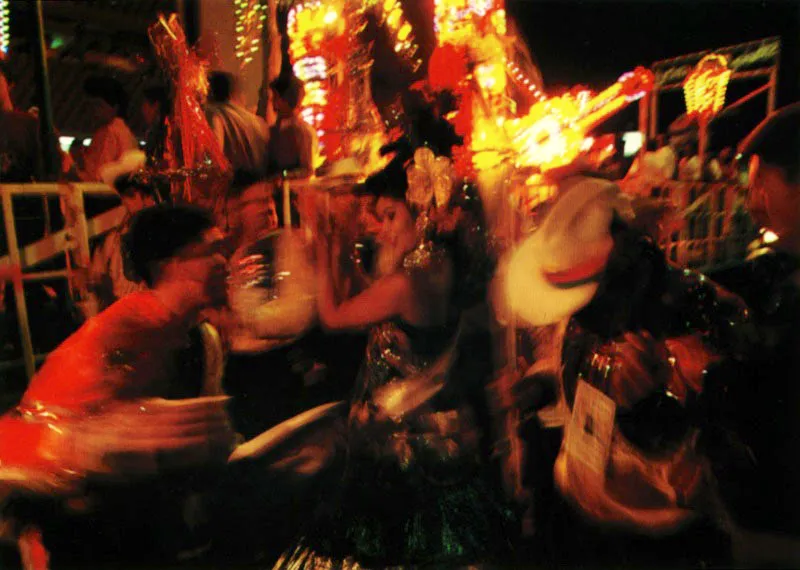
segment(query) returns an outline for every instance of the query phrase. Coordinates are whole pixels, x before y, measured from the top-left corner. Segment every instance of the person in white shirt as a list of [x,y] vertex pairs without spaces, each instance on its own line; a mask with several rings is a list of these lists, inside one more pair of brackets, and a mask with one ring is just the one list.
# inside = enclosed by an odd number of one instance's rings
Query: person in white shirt
[[234,171],[244,170],[260,174],[265,172],[267,164],[267,143],[269,131],[265,120],[244,106],[244,100],[240,85],[236,77],[229,73],[217,71],[209,75],[209,102],[206,107],[206,114],[209,124]]
[[92,141],[84,156],[84,169],[80,176],[84,181],[99,181],[102,166],[119,161],[126,152],[139,149],[138,141],[125,121],[127,108],[127,96],[121,84],[115,79],[108,77],[90,77],[84,84],[84,89],[89,96],[94,117],[99,127],[92,136]]
[[317,136],[313,128],[300,115],[300,105],[304,99],[305,90],[301,81],[293,75],[289,77],[281,76],[270,85],[273,92],[273,101],[278,120],[271,130],[270,139],[270,151],[271,171],[275,173],[286,172],[296,177],[307,177],[313,175],[315,170],[315,160],[318,150]]
[[648,180],[656,184],[672,178],[675,166],[675,156],[674,152],[670,146],[666,145],[659,147],[659,139],[654,139],[647,142],[647,150],[644,154],[641,161],[641,166],[638,156],[634,161],[629,171],[629,175],[637,174]]
[[686,151],[679,163],[678,170],[678,179],[681,181],[699,181],[702,177],[702,166],[696,142],[691,142],[687,144]]

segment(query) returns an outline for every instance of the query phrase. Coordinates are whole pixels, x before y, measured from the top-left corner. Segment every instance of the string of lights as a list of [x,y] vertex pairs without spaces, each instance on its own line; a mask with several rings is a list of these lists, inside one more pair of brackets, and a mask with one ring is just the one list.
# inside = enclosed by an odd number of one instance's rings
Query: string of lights
[[234,0],[235,30],[236,37],[235,46],[235,54],[242,68],[252,61],[260,46],[263,27],[267,17],[266,4],[262,4],[261,0]]
[[8,0],[0,0],[0,51],[4,56],[8,53],[10,42],[10,8]]

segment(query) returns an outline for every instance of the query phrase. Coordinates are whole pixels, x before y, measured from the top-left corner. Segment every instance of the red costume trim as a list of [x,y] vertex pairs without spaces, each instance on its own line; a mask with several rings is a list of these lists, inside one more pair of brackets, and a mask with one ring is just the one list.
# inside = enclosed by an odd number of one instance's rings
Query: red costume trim
[[562,271],[551,272],[543,271],[543,274],[548,283],[558,288],[565,289],[576,287],[597,280],[602,273],[608,258],[608,253],[595,257]]

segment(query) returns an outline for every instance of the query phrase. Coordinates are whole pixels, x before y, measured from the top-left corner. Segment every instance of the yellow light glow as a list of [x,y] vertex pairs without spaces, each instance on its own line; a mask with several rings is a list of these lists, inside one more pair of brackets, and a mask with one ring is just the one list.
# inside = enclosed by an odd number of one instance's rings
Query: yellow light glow
[[731,71],[728,67],[727,59],[723,55],[711,54],[704,57],[687,77],[683,86],[687,110],[690,115],[697,117],[701,120],[707,120],[718,112],[724,105],[727,85],[731,75]]
[[8,0],[0,0],[0,51],[3,54],[7,54],[9,48],[10,38],[10,10]]
[[381,4],[377,4],[379,8],[377,16],[380,24],[386,26],[391,37],[394,51],[400,55],[415,71],[419,66],[420,62],[417,55],[419,49],[414,37],[411,25],[406,18],[399,0],[386,0]]
[[773,244],[779,240],[779,236],[774,232],[770,230],[765,230],[767,231],[763,231],[762,239],[765,244]]
[[506,13],[504,9],[499,9],[492,13],[491,20],[497,34],[504,36],[507,34],[507,30]]
[[[479,123],[480,131],[473,141],[472,147],[474,151],[503,146],[503,140],[508,141],[506,148],[513,152],[518,167],[536,167],[542,172],[571,163],[580,153],[590,147],[593,140],[587,136],[588,132],[602,121],[652,88],[652,72],[638,67],[634,72],[625,74],[613,85],[593,97],[586,90],[538,101],[533,105],[525,116],[503,122],[504,135],[489,129],[486,123]],[[484,155],[473,160],[475,166],[492,164]]]
[[500,35],[505,35],[506,31],[504,4],[503,0],[434,0],[434,27],[439,45],[448,43],[457,44],[467,44],[473,39],[480,36],[482,32],[480,25],[481,20],[486,17]]
[[481,87],[492,95],[502,94],[506,88],[506,70],[501,64],[497,63],[479,64],[475,70],[475,77]]
[[398,31],[397,36],[398,40],[404,41],[410,36],[411,32],[411,25],[407,22],[402,25]]
[[253,60],[252,54],[258,52],[264,22],[266,18],[266,5],[257,0],[235,0],[234,5],[235,28],[236,33],[235,48],[235,54],[242,68]]

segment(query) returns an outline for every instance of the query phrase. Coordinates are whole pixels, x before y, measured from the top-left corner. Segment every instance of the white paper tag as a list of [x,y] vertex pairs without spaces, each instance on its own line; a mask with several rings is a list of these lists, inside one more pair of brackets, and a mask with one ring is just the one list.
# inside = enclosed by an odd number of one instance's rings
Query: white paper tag
[[616,407],[614,401],[596,388],[581,380],[578,385],[567,434],[566,451],[573,467],[577,467],[574,461],[581,462],[591,473],[586,473],[587,476],[605,481],[605,471],[609,456],[614,427],[615,411]]

